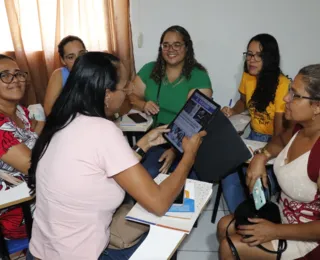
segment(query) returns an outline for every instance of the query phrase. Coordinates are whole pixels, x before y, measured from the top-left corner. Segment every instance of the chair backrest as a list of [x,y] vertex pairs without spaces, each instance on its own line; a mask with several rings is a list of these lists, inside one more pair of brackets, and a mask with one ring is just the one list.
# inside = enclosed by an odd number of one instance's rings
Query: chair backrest
[[251,158],[251,154],[247,147],[227,117],[220,111],[218,112],[209,124],[207,128],[207,136],[204,137],[203,142],[200,147],[196,158],[194,167],[200,180],[209,182],[218,181],[236,169],[241,164]]
[[6,244],[8,251],[9,254],[12,254],[23,250],[28,248],[29,242],[30,241],[26,238],[24,239],[20,239],[6,240]]

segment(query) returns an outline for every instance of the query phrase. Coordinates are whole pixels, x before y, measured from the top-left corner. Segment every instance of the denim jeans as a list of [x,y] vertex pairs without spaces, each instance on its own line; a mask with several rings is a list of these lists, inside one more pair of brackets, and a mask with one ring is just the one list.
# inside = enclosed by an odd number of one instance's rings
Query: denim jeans
[[[159,162],[159,159],[164,152],[168,149],[169,149],[169,146],[165,145],[167,146],[159,146],[151,147],[146,154],[144,160],[143,158],[142,164],[147,171],[148,171],[152,178],[154,178],[159,174],[159,170],[164,162]],[[168,172],[169,173],[173,171],[174,171],[178,164],[181,159],[182,158],[179,154],[172,164]],[[197,180],[198,178],[195,171],[191,170],[189,173],[188,178]]]
[[[104,250],[98,259],[99,260],[127,260],[131,257],[138,247],[142,244],[146,237],[147,237],[148,233],[146,233],[142,235],[138,243],[133,246],[129,248],[117,250],[115,249],[110,249],[108,248]],[[30,252],[28,249],[26,260],[34,260],[34,258]]]
[[[239,177],[238,172],[231,174],[227,176],[221,181],[223,193],[226,203],[230,212],[233,213],[239,204],[243,202],[246,198],[246,196]],[[247,138],[247,139],[256,141],[267,142],[271,139],[271,135],[266,135],[255,132],[252,130]],[[271,194],[273,194],[277,191],[278,187],[277,182],[272,169],[268,169],[267,171],[271,187]],[[247,167],[243,167],[243,172],[246,173]]]

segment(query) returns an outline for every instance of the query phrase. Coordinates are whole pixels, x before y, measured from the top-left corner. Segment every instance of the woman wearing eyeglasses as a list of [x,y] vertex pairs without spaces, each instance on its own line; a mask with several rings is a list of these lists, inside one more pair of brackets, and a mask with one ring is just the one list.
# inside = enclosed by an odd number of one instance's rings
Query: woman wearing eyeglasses
[[[24,95],[26,82],[28,74],[20,70],[17,64],[12,58],[0,54],[0,192],[11,188],[25,180],[30,165],[31,151],[39,134],[44,126],[44,122],[37,121],[32,122],[29,118],[29,111],[24,107],[18,104]],[[20,208],[9,208],[4,210],[0,210],[0,226],[5,237],[9,239],[17,239],[27,237],[24,224],[22,226],[23,214]]]
[[[268,34],[260,34],[253,37],[249,42],[245,54],[244,71],[239,88],[240,98],[232,108],[225,106],[222,110],[227,117],[241,113],[248,109],[251,117],[251,131],[247,139],[258,141],[268,142],[272,136],[276,136],[282,132],[283,128],[283,115],[285,108],[284,96],[287,94],[290,81],[281,71],[280,66],[280,56],[278,44],[275,38]],[[235,173],[228,176],[222,181],[223,191],[229,210],[233,212],[240,203],[246,198],[242,188],[238,175]]]
[[[175,25],[170,27],[164,31],[160,39],[160,44],[158,50],[158,56],[156,61],[148,63],[139,71],[134,81],[134,94],[129,96],[134,108],[153,116],[154,126],[170,123],[182,108],[195,89],[199,89],[203,93],[211,98],[212,94],[211,82],[208,74],[206,70],[195,58],[192,40],[187,30],[180,26]],[[155,178],[160,172],[167,173],[176,156],[175,152],[173,148],[163,147],[155,147],[149,151],[143,164],[151,175]]]
[[[320,236],[320,194],[317,182],[320,182],[319,172],[320,140],[320,63],[302,68],[294,80],[288,94],[284,97],[285,105],[285,119],[298,123],[293,131],[286,131],[275,137],[266,146],[267,154],[262,153],[255,155],[250,164],[247,174],[247,183],[252,192],[255,181],[260,177],[266,185],[266,172],[265,163],[272,158],[276,158],[274,164],[274,171],[281,189],[278,205],[281,216],[282,224],[275,224],[263,219],[248,219],[255,225],[247,225],[239,226],[237,230],[232,223],[228,229],[230,237],[241,259],[277,259],[276,255],[264,251],[255,246],[261,245],[271,250],[277,250],[279,239],[287,240],[287,248],[282,254],[281,259],[318,260],[320,255],[320,248],[319,244]],[[220,259],[235,259],[226,239],[226,229],[233,216],[229,215],[221,219],[218,225],[218,232],[220,243]]]
[[61,93],[62,89],[66,83],[67,79],[75,61],[78,56],[82,55],[87,52],[85,45],[82,40],[78,37],[69,35],[61,40],[58,46],[58,50],[61,62],[64,66],[60,68],[55,70],[52,74],[48,84],[44,101],[44,108],[46,115],[50,114],[52,107],[60,93]]

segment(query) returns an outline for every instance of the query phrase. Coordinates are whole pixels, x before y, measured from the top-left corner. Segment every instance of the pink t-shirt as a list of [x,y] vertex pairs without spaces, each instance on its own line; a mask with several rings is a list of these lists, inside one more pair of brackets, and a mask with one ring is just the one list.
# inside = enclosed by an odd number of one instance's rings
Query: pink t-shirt
[[108,244],[110,235],[109,228],[114,212],[123,200],[125,191],[111,177],[139,163],[121,132],[112,122],[105,119],[79,115],[65,128],[54,135],[47,150],[38,165],[36,175],[36,204],[30,248],[32,255],[43,260],[68,260],[75,259],[96,260]]

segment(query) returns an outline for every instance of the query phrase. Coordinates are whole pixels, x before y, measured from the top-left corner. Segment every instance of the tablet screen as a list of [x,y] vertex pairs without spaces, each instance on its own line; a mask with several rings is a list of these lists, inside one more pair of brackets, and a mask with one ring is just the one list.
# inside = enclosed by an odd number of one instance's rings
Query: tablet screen
[[183,108],[169,126],[171,130],[169,133],[164,134],[164,136],[178,151],[183,152],[182,145],[182,140],[184,136],[189,137],[203,129],[210,121],[213,117],[216,111],[220,109],[220,106],[211,100],[199,91],[195,90],[191,97],[188,100]]

